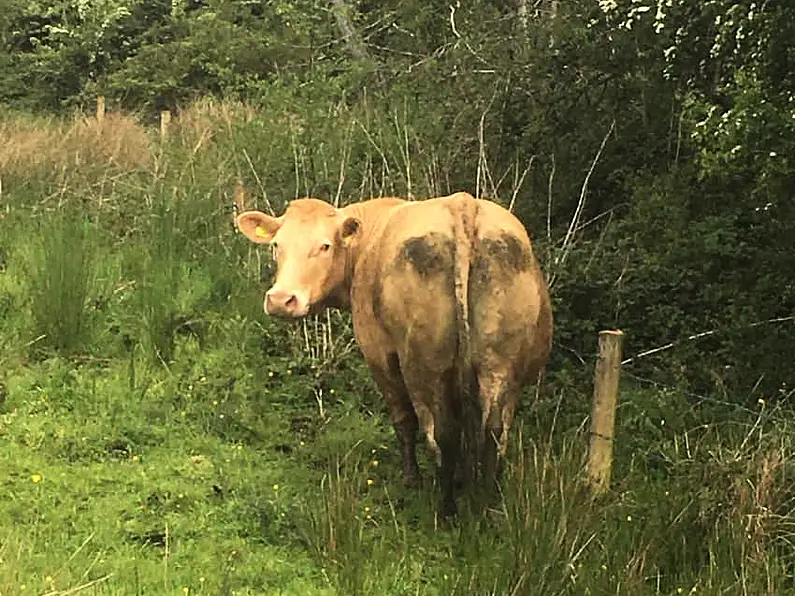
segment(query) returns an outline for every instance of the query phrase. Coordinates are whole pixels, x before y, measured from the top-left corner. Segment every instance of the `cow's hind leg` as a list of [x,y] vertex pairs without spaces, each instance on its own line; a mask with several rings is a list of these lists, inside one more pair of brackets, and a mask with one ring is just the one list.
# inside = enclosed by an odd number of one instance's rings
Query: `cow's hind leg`
[[405,486],[415,488],[419,486],[421,482],[421,477],[416,455],[416,443],[418,428],[418,420],[412,408],[404,411],[404,416],[398,421],[393,420],[393,425],[401,447],[402,461],[402,468],[403,482]]
[[488,373],[480,375],[478,380],[481,403],[481,409],[482,449],[481,454],[482,476],[487,493],[491,497],[495,497],[497,493],[507,446],[508,436],[514,417],[515,408],[518,401],[520,389],[518,385],[511,381],[511,375],[503,371],[491,369]]
[[460,449],[460,427],[457,414],[451,399],[451,374],[432,377],[409,375],[406,382],[419,423],[426,436],[427,442],[435,457],[441,497],[439,513],[441,518],[447,518],[456,514],[457,510],[455,499],[455,475]]
[[376,384],[381,392],[389,410],[391,421],[400,445],[402,460],[402,473],[404,485],[411,487],[417,487],[420,483],[420,472],[416,456],[416,446],[419,424],[407,390],[402,378],[396,354],[388,354],[381,362],[374,359],[366,359]]

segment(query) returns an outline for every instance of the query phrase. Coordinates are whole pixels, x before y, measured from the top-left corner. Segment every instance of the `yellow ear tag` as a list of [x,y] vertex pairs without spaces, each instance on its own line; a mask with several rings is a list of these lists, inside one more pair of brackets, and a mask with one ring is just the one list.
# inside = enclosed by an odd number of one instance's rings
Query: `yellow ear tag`
[[258,237],[262,238],[266,238],[268,235],[265,229],[261,226],[257,226],[255,230],[255,235]]

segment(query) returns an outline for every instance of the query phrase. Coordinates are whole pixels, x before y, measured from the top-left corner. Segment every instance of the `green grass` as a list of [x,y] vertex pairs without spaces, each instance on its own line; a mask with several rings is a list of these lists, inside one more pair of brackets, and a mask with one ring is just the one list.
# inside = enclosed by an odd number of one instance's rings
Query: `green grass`
[[[97,594],[180,593],[186,587],[197,593],[565,594],[671,594],[697,586],[700,593],[740,593],[742,583],[753,585],[772,574],[776,585],[787,577],[788,517],[781,512],[792,501],[786,481],[792,448],[784,421],[762,411],[757,427],[724,424],[712,430],[693,429],[687,446],[679,433],[662,443],[659,455],[669,469],[655,472],[643,461],[617,478],[615,495],[592,502],[582,477],[585,436],[575,428],[561,429],[553,438],[516,436],[501,506],[483,517],[464,510],[460,526],[446,531],[435,527],[433,487],[414,492],[400,487],[394,442],[381,412],[367,413],[345,373],[330,379],[324,420],[312,398],[312,376],[294,374],[289,357],[269,357],[270,367],[243,366],[245,345],[234,348],[242,318],[214,324],[209,343],[222,345],[201,350],[193,337],[180,339],[170,369],[144,362],[134,383],[123,360],[109,366],[81,365],[56,357],[7,372],[0,430],[2,470],[0,592],[6,594],[73,588],[95,579]],[[634,391],[625,396],[627,407],[639,407],[653,395]],[[644,423],[631,418],[622,427],[624,434]]]
[[[93,581],[92,594],[202,593],[257,594],[682,594],[761,594],[788,585],[790,574],[791,438],[783,420],[763,412],[758,425],[693,433],[687,448],[676,434],[661,454],[670,468],[662,476],[639,464],[616,479],[614,495],[593,501],[582,476],[586,436],[576,428],[562,429],[549,438],[537,434],[529,420],[514,442],[501,504],[484,515],[472,513],[465,497],[461,521],[451,529],[439,529],[434,521],[434,486],[411,492],[400,485],[398,457],[383,413],[367,413],[343,373],[330,382],[331,400],[322,420],[311,394],[310,377],[293,373],[287,358],[271,358],[272,367],[256,369],[229,363],[242,355],[229,347],[199,350],[193,338],[178,340],[175,360],[169,370],[146,363],[137,373],[148,382],[131,386],[124,361],[111,366],[77,365],[58,356],[5,373],[6,398],[0,416],[0,594],[64,593]],[[217,326],[209,343],[233,337],[236,321]],[[624,402],[638,407],[651,395],[630,391]],[[621,427],[628,433],[634,420]]]
[[[584,475],[590,390],[553,371],[541,400],[526,399],[512,440],[501,500],[482,513],[462,494],[460,518],[452,528],[439,528],[435,515],[436,489],[427,452],[420,453],[426,484],[419,490],[406,490],[400,482],[398,450],[382,403],[351,340],[350,319],[336,314],[299,324],[269,320],[262,314],[261,272],[267,256],[232,232],[227,205],[232,180],[240,174],[240,145],[256,157],[293,141],[261,120],[217,128],[201,151],[187,132],[128,167],[95,162],[56,175],[44,169],[29,181],[24,166],[4,179],[5,213],[0,235],[0,595],[78,594],[515,595],[551,596],[576,595],[781,594],[793,590],[795,521],[793,413],[783,405],[695,398],[677,390],[635,386],[625,377],[620,403],[612,492],[592,499]],[[338,171],[347,127],[320,152],[320,170]],[[295,164],[301,188],[313,188],[305,155]],[[267,184],[291,180],[294,172],[273,166]],[[355,188],[373,188],[373,179],[345,182]]]
[[92,309],[89,300],[95,281],[97,263],[95,237],[97,230],[80,214],[59,210],[39,218],[32,235],[34,239],[30,246],[27,281],[36,335],[42,339],[39,345],[47,346],[62,354],[69,355],[84,348]]

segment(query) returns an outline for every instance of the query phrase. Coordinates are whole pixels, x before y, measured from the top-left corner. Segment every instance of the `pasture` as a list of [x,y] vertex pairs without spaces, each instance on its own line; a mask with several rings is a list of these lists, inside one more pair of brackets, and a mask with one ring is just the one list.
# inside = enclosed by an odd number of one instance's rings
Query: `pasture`
[[[793,589],[793,414],[762,393],[740,401],[688,392],[625,372],[619,402],[612,491],[594,500],[584,480],[594,354],[575,371],[550,368],[542,391],[525,395],[513,435],[500,508],[475,515],[463,499],[461,517],[451,530],[436,524],[432,466],[424,445],[420,452],[425,484],[417,491],[400,484],[398,449],[385,409],[353,343],[348,316],[334,312],[299,323],[269,320],[262,311],[262,289],[270,274],[269,255],[233,232],[230,205],[234,181],[243,179],[261,208],[281,209],[283,201],[325,184],[326,197],[348,201],[396,191],[387,174],[396,171],[400,142],[387,125],[355,137],[353,127],[330,121],[325,142],[312,148],[295,142],[301,133],[239,104],[203,102],[183,111],[163,140],[154,128],[117,114],[63,121],[15,114],[0,120],[0,566],[0,595],[52,594],[517,595],[576,595],[781,594]],[[350,152],[367,158],[351,164]]]

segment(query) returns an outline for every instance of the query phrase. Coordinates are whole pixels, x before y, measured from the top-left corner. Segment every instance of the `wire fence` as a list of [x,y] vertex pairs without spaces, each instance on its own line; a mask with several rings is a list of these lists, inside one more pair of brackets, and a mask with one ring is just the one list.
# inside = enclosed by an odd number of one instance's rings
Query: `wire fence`
[[692,405],[696,406],[704,403],[708,403],[746,412],[750,414],[757,414],[758,411],[750,408],[736,401],[730,401],[726,399],[721,399],[713,395],[698,393],[657,380],[644,377],[622,369],[621,374],[623,378],[627,378],[644,387],[660,390],[683,396],[696,401]]
[[[786,433],[786,429],[791,428],[795,421],[792,408],[787,407],[784,399],[771,402],[760,397],[753,406],[736,401],[732,401],[713,395],[699,393],[627,371],[622,370],[621,374],[622,380],[627,380],[641,387],[687,398],[689,412],[693,417],[694,426],[684,429],[680,427],[676,435],[680,435],[683,431],[686,438],[692,431],[711,429],[716,430],[729,427],[741,429],[744,435],[743,446],[747,443],[752,433],[760,431],[765,428],[769,430],[776,428]],[[699,411],[705,404],[717,408],[708,413]],[[622,401],[619,397],[619,410],[622,405]],[[628,405],[628,400],[623,400],[624,405]]]

